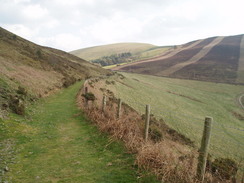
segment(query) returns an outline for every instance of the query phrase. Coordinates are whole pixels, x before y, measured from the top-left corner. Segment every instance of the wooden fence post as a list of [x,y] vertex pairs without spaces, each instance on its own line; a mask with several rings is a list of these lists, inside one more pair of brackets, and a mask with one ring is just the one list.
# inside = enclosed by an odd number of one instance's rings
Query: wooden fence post
[[85,89],[84,93],[87,94],[88,92],[88,87],[85,87]]
[[102,107],[102,112],[105,112],[106,104],[106,95],[103,96]]
[[204,177],[206,166],[207,159],[208,153],[208,149],[210,140],[211,132],[211,126],[213,119],[212,117],[206,117],[205,120],[204,129],[201,143],[201,147],[199,151],[198,163],[197,170],[197,178],[201,181],[203,182],[204,181]]
[[145,131],[144,138],[146,142],[148,139],[149,126],[150,120],[150,105],[146,105],[145,121]]
[[121,110],[122,100],[120,99],[118,99],[118,103],[117,112],[117,118],[119,119],[120,118]]

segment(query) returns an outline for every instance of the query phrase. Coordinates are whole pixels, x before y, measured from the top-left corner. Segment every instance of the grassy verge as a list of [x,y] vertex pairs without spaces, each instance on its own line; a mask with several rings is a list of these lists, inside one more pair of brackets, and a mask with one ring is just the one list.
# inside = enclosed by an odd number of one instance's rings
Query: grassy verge
[[2,163],[0,166],[4,173],[0,177],[2,182],[6,181],[15,183],[22,182],[28,183],[37,182],[45,183],[46,182],[84,182],[88,183],[117,182],[157,182],[154,178],[150,176],[141,177],[138,173],[137,169],[133,165],[134,157],[126,152],[123,146],[119,143],[111,142],[106,135],[100,134],[97,129],[88,122],[77,108],[75,104],[75,96],[82,83],[78,83],[73,86],[60,92],[56,95],[50,97],[29,108],[28,116],[26,118],[14,115],[7,120],[1,120],[0,135],[1,146],[6,150],[0,150]]
[[194,81],[178,79],[172,79],[134,74],[124,73],[125,79],[121,79],[113,85],[107,85],[107,87],[115,93],[116,97],[120,98],[135,109],[139,111],[143,114],[145,111],[145,105],[150,103],[152,112],[158,119],[162,118],[168,125],[196,142],[194,143],[199,147],[201,139],[204,121],[205,116],[212,116],[214,120],[212,131],[210,150],[211,154],[215,157],[227,157],[236,159],[239,163],[244,157],[243,131],[244,127],[242,117],[244,116],[243,109],[240,108],[236,101],[237,96],[244,91],[244,86],[238,85],[220,84],[205,82]]

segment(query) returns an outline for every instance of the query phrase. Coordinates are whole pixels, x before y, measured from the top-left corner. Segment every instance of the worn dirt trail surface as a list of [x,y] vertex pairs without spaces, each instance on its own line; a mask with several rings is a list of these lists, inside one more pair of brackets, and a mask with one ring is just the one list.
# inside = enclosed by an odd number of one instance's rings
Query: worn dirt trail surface
[[25,123],[27,127],[21,136],[16,137],[16,149],[15,162],[8,165],[8,171],[4,175],[2,181],[10,183],[53,183],[57,182],[78,183],[91,183],[142,182],[138,178],[137,170],[133,165],[133,156],[126,153],[121,144],[109,141],[108,137],[103,135],[97,131],[97,128],[92,125],[85,119],[76,105],[75,101],[75,97],[82,83],[78,83],[71,87],[62,91],[56,95],[48,98],[44,101],[40,103],[32,109],[30,116],[31,120],[22,120],[21,123]]

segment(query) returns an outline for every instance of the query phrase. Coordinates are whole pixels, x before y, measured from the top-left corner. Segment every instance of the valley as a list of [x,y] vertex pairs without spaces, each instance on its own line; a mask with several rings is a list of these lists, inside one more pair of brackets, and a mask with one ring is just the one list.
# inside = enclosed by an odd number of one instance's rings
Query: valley
[[[244,168],[243,162],[244,148],[243,140],[244,122],[244,74],[244,35],[212,37],[193,41],[182,45],[168,46],[158,46],[142,43],[122,43],[98,46],[76,50],[69,53],[35,44],[1,28],[0,29],[0,161],[0,182],[132,182],[158,182],[162,180],[173,182],[180,180],[184,182],[196,182],[197,159],[202,136],[205,117],[212,116],[213,120],[206,176],[207,181],[230,180],[231,175],[240,181]],[[234,164],[229,168],[235,171],[226,177],[215,171],[211,164],[217,162],[222,158]],[[145,106],[149,104],[151,109],[149,135],[149,141],[144,136]],[[122,100],[122,112],[117,115],[118,99]],[[101,59],[106,64],[108,69],[101,68]],[[90,93],[84,93],[83,83]],[[104,108],[110,109],[105,113]],[[107,96],[107,103],[103,101]]]

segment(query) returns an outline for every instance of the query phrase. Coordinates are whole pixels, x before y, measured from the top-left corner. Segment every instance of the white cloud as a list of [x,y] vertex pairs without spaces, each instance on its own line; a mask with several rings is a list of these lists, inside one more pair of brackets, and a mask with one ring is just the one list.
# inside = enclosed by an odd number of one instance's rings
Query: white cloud
[[35,5],[28,5],[22,9],[22,12],[24,16],[28,19],[39,19],[43,18],[48,15],[48,11],[47,9],[42,7],[38,4],[33,4]]
[[70,6],[85,5],[92,5],[97,2],[94,1],[96,0],[54,0],[54,2],[58,4],[68,6],[66,5]]
[[133,0],[59,0],[0,0],[0,25],[34,42],[61,49],[67,50],[78,49],[84,47],[117,42],[145,42],[159,45],[172,44],[179,44],[198,39],[219,35],[239,34],[244,33],[244,24],[241,23],[244,18],[242,11],[244,4],[244,0],[197,0],[199,1],[191,0]]
[[48,45],[52,47],[56,47],[54,46],[59,45],[59,49],[70,51],[71,51],[77,48],[80,48],[82,44],[82,39],[76,36],[71,35],[73,34],[63,33],[63,34],[59,34],[51,37],[38,37],[37,36],[36,41],[40,43],[38,44],[44,45]]
[[13,0],[14,4],[24,3],[28,3],[32,1],[30,0],[14,0],[14,2]]
[[116,41],[122,41],[128,39],[126,38],[130,39],[141,31],[143,22],[138,20],[134,18],[127,18],[119,14],[115,14],[114,17],[113,17],[109,19],[105,19],[105,18],[101,20],[92,26],[90,28],[90,34],[100,42],[109,43]]

